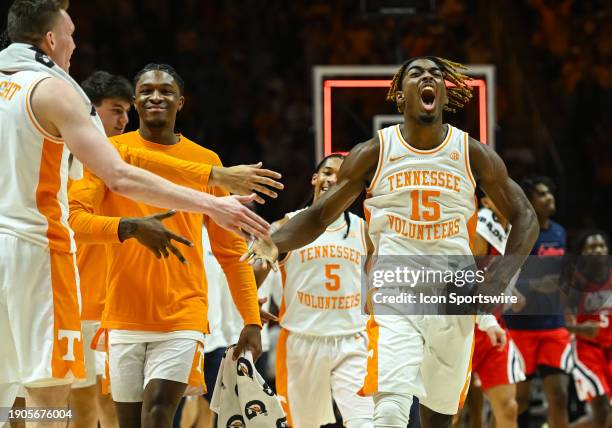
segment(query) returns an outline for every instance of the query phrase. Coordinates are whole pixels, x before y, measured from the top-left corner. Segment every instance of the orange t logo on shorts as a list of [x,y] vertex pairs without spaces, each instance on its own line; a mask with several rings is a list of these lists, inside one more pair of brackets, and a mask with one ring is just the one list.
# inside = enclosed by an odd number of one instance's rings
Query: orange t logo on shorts
[[61,341],[63,339],[68,339],[67,346],[67,350],[65,355],[63,355],[62,359],[68,361],[75,361],[74,348],[74,343],[81,340],[81,331],[58,329],[58,341]]

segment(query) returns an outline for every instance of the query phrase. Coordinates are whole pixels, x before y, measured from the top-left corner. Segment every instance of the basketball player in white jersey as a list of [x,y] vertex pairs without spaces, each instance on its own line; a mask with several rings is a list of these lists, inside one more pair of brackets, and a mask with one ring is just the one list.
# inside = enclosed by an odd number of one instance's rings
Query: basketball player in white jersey
[[[470,236],[474,233],[476,216],[475,188],[477,182],[512,225],[506,248],[507,258],[487,270],[486,285],[494,284],[496,288],[508,283],[528,255],[538,233],[537,221],[533,210],[519,186],[509,178],[503,161],[491,148],[469,137],[466,133],[443,122],[442,111],[462,107],[472,94],[465,77],[458,72],[458,64],[434,56],[407,60],[394,77],[388,97],[404,116],[404,124],[382,129],[376,137],[353,148],[340,169],[338,183],[309,208],[294,217],[269,239],[256,241],[245,257],[254,256],[265,264],[275,261],[278,255],[307,245],[323,233],[364,190],[368,191],[365,205],[371,238],[375,246],[375,255],[470,255]],[[373,313],[368,324],[370,355],[362,394],[373,395],[375,404],[374,423],[376,427],[406,427],[413,394],[419,396],[421,425],[425,428],[448,427],[467,386],[474,325],[473,317],[445,316],[378,316]],[[454,85],[447,90],[445,80]]]
[[[74,242],[68,223],[67,184],[70,152],[116,192],[157,206],[206,213],[222,226],[240,233],[239,228],[263,236],[270,227],[241,203],[253,200],[255,196],[219,198],[176,185],[124,162],[92,119],[91,108],[67,75],[74,46],[72,35],[75,27],[66,11],[67,0],[14,0],[8,15],[8,35],[14,43],[0,53],[0,88],[0,186],[3,190],[0,200],[0,337],[4,338],[0,351],[0,406],[11,406],[20,383],[26,385],[26,406],[31,407],[65,407],[72,379],[84,377],[83,346],[81,338],[78,279],[74,261]],[[17,60],[6,53],[15,51],[24,54]],[[51,71],[32,71],[40,68],[41,63]]]
[[[347,428],[372,428],[373,404],[372,398],[357,395],[365,372],[368,351],[365,331],[366,319],[361,313],[361,259],[374,250],[368,237],[364,220],[346,210],[336,218],[315,241],[286,254],[279,262],[283,291],[279,314],[281,329],[276,350],[276,389],[286,414],[289,425],[295,428],[314,428],[335,422],[332,399],[336,402]],[[313,196],[310,204],[315,202],[337,183],[337,175],[344,158],[342,154],[332,154],[321,161],[312,176]],[[272,225],[280,228],[301,211],[294,211]]]
[[[69,426],[76,428],[96,428],[100,422],[101,428],[110,428],[119,427],[111,395],[102,393],[102,378],[104,373],[105,353],[93,350],[88,346],[100,325],[100,317],[104,305],[106,261],[105,246],[99,245],[94,247],[81,245],[77,250],[77,266],[80,278],[82,332],[84,344],[84,358],[87,378],[73,383],[68,403],[74,414]],[[96,71],[81,83],[82,88],[92,102],[100,118],[107,136],[111,137],[122,134],[129,121],[128,114],[132,106],[133,88],[129,81],[123,77],[102,71]]]

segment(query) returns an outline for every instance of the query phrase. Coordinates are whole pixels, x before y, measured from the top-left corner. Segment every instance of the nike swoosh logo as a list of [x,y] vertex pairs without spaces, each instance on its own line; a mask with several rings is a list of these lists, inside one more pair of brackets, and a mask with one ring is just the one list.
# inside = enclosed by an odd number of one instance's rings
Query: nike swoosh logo
[[389,162],[394,162],[400,160],[410,155],[408,154],[401,156],[393,156],[389,158]]
[[368,352],[368,358],[373,358],[374,354],[374,350],[372,349],[371,348]]

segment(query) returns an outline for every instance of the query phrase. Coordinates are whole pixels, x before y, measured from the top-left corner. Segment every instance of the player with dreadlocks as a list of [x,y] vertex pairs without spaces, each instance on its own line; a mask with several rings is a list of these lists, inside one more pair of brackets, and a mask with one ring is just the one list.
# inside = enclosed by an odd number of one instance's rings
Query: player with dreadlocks
[[612,396],[612,327],[609,316],[612,312],[612,270],[610,266],[610,239],[606,231],[595,229],[582,231],[576,242],[564,288],[568,296],[569,307],[573,313],[566,314],[566,325],[568,330],[575,334],[575,363],[572,373],[580,400],[589,402],[591,410],[588,415],[575,422],[572,426],[579,427],[608,427],[612,422],[612,414],[609,403]]
[[[364,206],[376,255],[471,256],[470,243],[476,224],[475,188],[477,182],[512,226],[507,242],[505,263],[494,263],[486,273],[485,284],[500,287],[508,283],[527,257],[537,236],[538,228],[535,213],[520,187],[509,178],[504,163],[492,149],[471,138],[464,132],[443,122],[443,110],[456,110],[470,100],[471,92],[459,64],[435,57],[420,57],[406,61],[394,77],[389,96],[403,115],[405,123],[380,130],[376,137],[353,148],[344,161],[338,174],[338,182],[309,207],[292,218],[270,238],[256,241],[246,256],[267,264],[275,261],[278,255],[305,246],[320,236],[365,189],[367,194]],[[421,425],[425,428],[450,426],[451,416],[456,413],[469,380],[469,365],[473,339],[474,317],[435,315],[382,315],[376,306],[368,322],[369,348],[367,374],[360,393],[373,396],[375,405],[374,420],[375,427],[406,427],[413,395],[419,397]],[[374,260],[371,272],[381,266]],[[448,90],[445,81],[454,85]]]
[[[467,83],[468,77],[462,74],[459,70],[465,68],[461,64],[441,58],[428,56],[422,59],[433,61],[444,75],[444,79],[454,86],[446,89],[448,102],[443,109],[454,113],[457,109],[461,109],[472,97],[472,89]],[[387,101],[393,102],[397,103],[398,111],[403,114],[403,109],[397,101],[396,96],[397,92],[401,91],[403,78],[406,70],[413,60],[407,60],[402,65],[398,71],[394,76],[389,90],[387,94]]]
[[[279,318],[282,329],[278,340],[276,358],[276,387],[290,426],[304,428],[315,428],[335,421],[331,398],[336,402],[347,428],[371,428],[374,406],[371,397],[358,396],[367,361],[366,324],[361,312],[360,280],[362,256],[372,252],[373,247],[368,237],[365,220],[345,210],[343,216],[340,212],[336,218],[314,242],[286,254],[279,263],[283,291]],[[337,175],[344,159],[342,154],[330,154],[318,164],[311,178],[313,193],[308,205],[315,203],[337,183]],[[273,224],[273,228],[280,228],[303,209],[288,214],[281,220]],[[258,280],[270,270],[256,265]]]

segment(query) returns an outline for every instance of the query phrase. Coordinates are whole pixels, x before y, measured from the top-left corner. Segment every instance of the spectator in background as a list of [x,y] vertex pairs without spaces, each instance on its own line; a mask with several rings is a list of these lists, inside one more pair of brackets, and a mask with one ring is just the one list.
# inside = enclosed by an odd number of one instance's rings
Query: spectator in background
[[[530,382],[538,374],[543,380],[544,391],[548,404],[548,422],[551,427],[569,427],[567,406],[568,398],[568,378],[567,373],[571,370],[570,359],[571,354],[570,335],[565,326],[558,290],[560,269],[553,259],[551,263],[541,269],[542,260],[537,261],[539,269],[538,275],[520,275],[516,288],[526,297],[526,306],[515,314],[504,316],[504,320],[512,338],[524,358],[527,380],[517,384],[517,398],[519,417],[519,426],[527,426],[529,416]],[[559,257],[565,254],[566,246],[566,231],[561,225],[550,219],[556,212],[553,182],[547,177],[537,177],[523,181],[522,187],[533,206],[539,221],[540,233],[531,253],[530,259],[532,267],[534,257]],[[523,272],[530,270],[530,263],[526,262]]]

